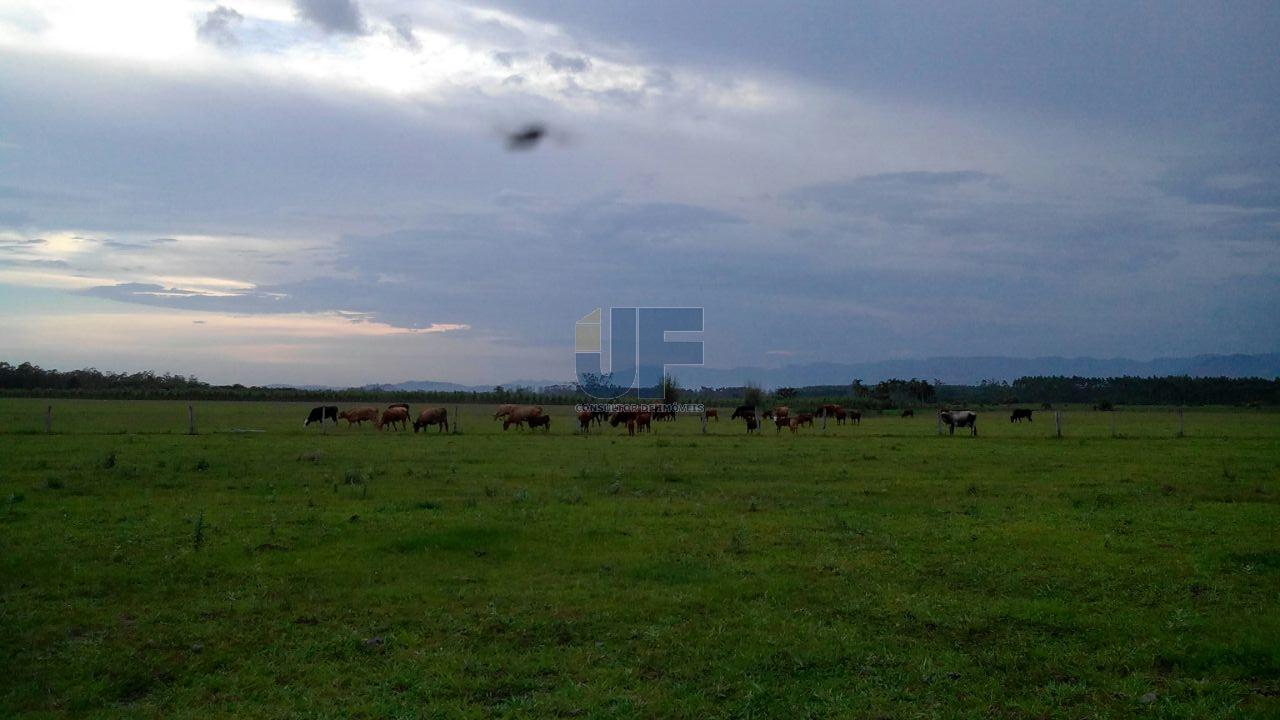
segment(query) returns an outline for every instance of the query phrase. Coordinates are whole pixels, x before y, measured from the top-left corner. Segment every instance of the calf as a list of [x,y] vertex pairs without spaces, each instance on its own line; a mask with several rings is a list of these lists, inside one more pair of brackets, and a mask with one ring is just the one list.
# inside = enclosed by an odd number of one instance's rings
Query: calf
[[581,431],[584,435],[588,433],[593,420],[595,416],[595,413],[591,411],[580,411],[577,416]]
[[533,429],[539,427],[543,427],[548,433],[550,428],[551,422],[550,416],[544,415],[538,415],[527,418],[528,428]]
[[1032,421],[1032,409],[1027,409],[1017,408],[1012,411],[1010,418],[1010,422],[1021,422],[1024,418],[1028,421]]

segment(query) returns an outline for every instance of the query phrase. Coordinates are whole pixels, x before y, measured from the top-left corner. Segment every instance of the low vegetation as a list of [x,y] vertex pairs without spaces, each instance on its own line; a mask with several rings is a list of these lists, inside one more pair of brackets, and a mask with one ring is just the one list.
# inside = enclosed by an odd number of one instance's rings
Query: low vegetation
[[607,426],[587,436],[571,434],[570,408],[552,408],[553,432],[501,431],[488,406],[461,406],[457,434],[300,427],[310,406],[284,403],[204,403],[196,407],[201,435],[187,436],[186,403],[53,400],[53,434],[44,434],[44,400],[0,400],[0,508],[1,716],[8,717],[1109,717],[1216,718],[1275,717],[1280,701],[1280,414],[1222,409],[1186,413],[1183,438],[1174,412],[1068,408],[1059,440],[1052,421],[1010,424],[1007,413],[983,415],[980,437],[937,437],[934,418],[870,414],[859,425],[745,436],[741,422],[700,423],[689,416],[634,438]]

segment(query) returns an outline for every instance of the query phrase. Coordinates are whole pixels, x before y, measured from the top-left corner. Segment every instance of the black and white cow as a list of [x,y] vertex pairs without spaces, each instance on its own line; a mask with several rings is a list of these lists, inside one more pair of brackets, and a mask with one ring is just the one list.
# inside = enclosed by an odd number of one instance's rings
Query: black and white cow
[[317,422],[322,424],[326,420],[332,420],[336,426],[338,419],[338,406],[319,406],[312,409],[304,423],[304,427]]
[[941,421],[949,427],[949,435],[954,435],[955,427],[969,427],[973,436],[977,436],[976,423],[977,414],[971,411],[944,411],[939,414]]

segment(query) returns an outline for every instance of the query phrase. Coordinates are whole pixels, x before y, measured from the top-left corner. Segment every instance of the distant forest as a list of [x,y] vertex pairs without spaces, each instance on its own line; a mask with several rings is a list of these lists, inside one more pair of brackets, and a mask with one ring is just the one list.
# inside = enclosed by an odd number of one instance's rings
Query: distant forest
[[[975,385],[948,385],[917,379],[884,381],[866,386],[857,379],[847,385],[829,385],[795,388],[777,388],[769,393],[753,387],[682,388],[673,382],[664,394],[668,400],[730,404],[746,399],[756,402],[784,402],[802,407],[830,401],[874,410],[947,404],[980,404],[987,405],[1061,403],[1133,405],[1224,405],[1247,406],[1280,405],[1280,379],[1172,376],[1095,378],[1050,376],[1018,378],[1012,382],[985,382]],[[16,366],[0,361],[0,396],[114,399],[154,399],[370,402],[401,400],[411,402],[463,403],[467,402],[571,404],[589,400],[572,386],[555,386],[541,390],[497,387],[489,392],[451,391],[395,391],[373,387],[333,390],[211,385],[191,376],[147,372],[115,373],[89,369],[67,371],[49,370],[26,362]]]

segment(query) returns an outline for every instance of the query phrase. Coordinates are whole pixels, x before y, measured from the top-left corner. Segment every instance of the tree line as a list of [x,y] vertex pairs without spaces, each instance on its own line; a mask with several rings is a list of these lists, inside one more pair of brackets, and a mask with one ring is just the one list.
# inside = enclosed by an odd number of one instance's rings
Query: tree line
[[[865,409],[880,410],[948,404],[980,404],[984,405],[1062,403],[1145,405],[1280,405],[1280,379],[1172,376],[1095,378],[1052,376],[1021,377],[1011,382],[986,381],[975,385],[955,385],[919,379],[890,379],[868,385],[857,379],[848,384],[777,388],[770,393],[750,383],[745,386],[684,388],[671,377],[655,392],[669,402],[701,402],[711,404],[792,404],[803,406],[832,402]],[[310,389],[208,384],[192,376],[147,371],[132,373],[103,372],[93,368],[67,371],[45,369],[27,362],[17,365],[0,361],[0,395],[12,397],[50,397],[118,399],[252,400],[340,402],[495,403],[573,404],[591,399],[570,384],[540,389],[496,387],[488,391],[399,391],[373,387],[338,389]]]

